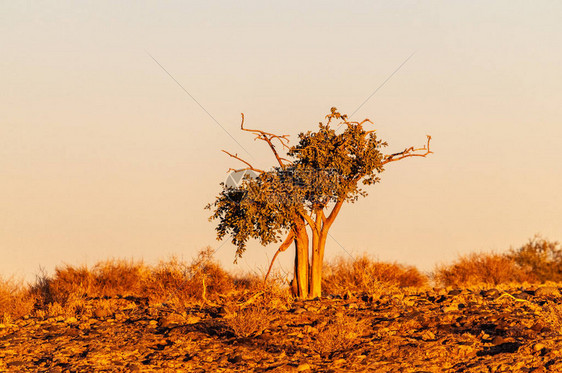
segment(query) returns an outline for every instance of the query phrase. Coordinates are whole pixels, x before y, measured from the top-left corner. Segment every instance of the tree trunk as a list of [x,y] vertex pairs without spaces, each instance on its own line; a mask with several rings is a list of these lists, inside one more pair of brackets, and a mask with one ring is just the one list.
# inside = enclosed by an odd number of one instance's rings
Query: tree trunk
[[309,246],[308,235],[304,221],[301,219],[296,221],[295,226],[295,270],[293,282],[293,291],[296,296],[300,298],[307,298],[309,293]]
[[310,290],[309,296],[312,298],[320,297],[322,294],[322,289],[321,285],[322,279],[323,262],[326,240],[327,232],[321,231],[321,233],[317,235],[313,236],[312,260],[311,267]]

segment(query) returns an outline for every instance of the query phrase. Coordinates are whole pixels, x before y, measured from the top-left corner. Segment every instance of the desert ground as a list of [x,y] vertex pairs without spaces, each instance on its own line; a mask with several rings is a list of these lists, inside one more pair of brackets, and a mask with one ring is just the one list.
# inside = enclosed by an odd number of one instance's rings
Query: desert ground
[[524,284],[465,288],[406,288],[390,291],[379,289],[361,293],[348,292],[310,300],[300,300],[264,291],[247,291],[183,305],[151,302],[147,297],[126,296],[82,297],[74,306],[71,317],[60,307],[53,306],[46,312],[37,312],[0,325],[0,370],[10,372],[238,372],[470,372],[531,372],[562,371],[562,318],[560,288],[554,284],[539,286]]

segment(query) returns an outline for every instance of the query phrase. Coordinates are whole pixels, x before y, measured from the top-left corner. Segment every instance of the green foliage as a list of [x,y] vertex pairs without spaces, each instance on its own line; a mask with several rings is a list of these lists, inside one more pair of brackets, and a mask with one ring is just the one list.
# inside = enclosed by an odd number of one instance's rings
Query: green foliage
[[215,208],[214,212],[210,219],[218,219],[217,232],[218,238],[222,239],[225,235],[230,235],[233,244],[237,246],[237,257],[241,256],[245,249],[248,239],[253,238],[258,240],[264,245],[279,241],[281,232],[290,228],[294,216],[302,206],[295,202],[299,200],[299,192],[288,176],[277,167],[271,171],[262,173],[255,179],[245,178],[242,184],[237,188],[226,187],[223,183],[223,189],[213,204],[208,204],[207,209]]
[[[298,174],[320,176],[311,181],[326,181],[319,186],[314,183],[305,183],[308,189],[307,202],[318,207],[323,208],[330,200],[334,201],[341,198],[347,201],[355,201],[359,195],[366,196],[366,192],[360,189],[358,184],[361,180],[364,184],[369,185],[380,181],[377,175],[383,171],[383,155],[380,150],[388,144],[378,139],[374,131],[365,131],[362,124],[357,122],[347,122],[347,116],[339,114],[336,108],[332,108],[326,125],[320,122],[318,131],[299,134],[299,143],[288,151],[288,155],[296,159],[294,164]],[[342,133],[338,134],[330,125],[332,118],[342,118],[346,127]]]
[[533,275],[539,282],[551,281],[562,282],[562,249],[557,241],[549,241],[536,234],[529,242],[517,249],[510,250],[508,257],[526,271]]

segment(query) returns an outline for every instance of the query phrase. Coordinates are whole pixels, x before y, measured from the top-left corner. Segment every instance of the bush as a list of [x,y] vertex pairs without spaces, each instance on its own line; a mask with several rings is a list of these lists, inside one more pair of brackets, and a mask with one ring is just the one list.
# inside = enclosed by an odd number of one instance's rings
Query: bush
[[332,262],[325,265],[322,286],[326,293],[341,293],[346,291],[359,292],[370,292],[382,284],[403,287],[419,287],[427,284],[428,278],[419,272],[415,267],[402,265],[394,263],[388,263],[375,261],[364,255],[356,259],[339,258]]
[[116,259],[98,263],[91,270],[86,266],[75,267],[68,265],[56,268],[54,277],[49,277],[44,273],[37,276],[36,282],[31,291],[37,296],[40,305],[45,306],[50,303],[58,303],[63,306],[68,302],[69,298],[79,296],[101,297],[108,296],[138,294],[147,274],[147,268],[143,263]]
[[238,338],[246,338],[255,337],[261,334],[270,326],[272,317],[272,310],[262,306],[252,306],[242,309],[225,319],[227,328]]
[[91,290],[95,296],[135,295],[140,293],[144,283],[150,274],[148,268],[141,262],[135,262],[131,260],[118,260],[114,259],[98,263],[92,268],[93,281]]
[[48,304],[57,303],[64,306],[71,295],[79,294],[84,295],[91,291],[93,280],[93,275],[86,266],[74,267],[67,265],[55,269],[55,275],[51,278],[43,271],[37,275],[35,284],[31,287],[31,291],[37,299],[38,307],[45,310]]
[[530,281],[535,281],[534,277],[518,265],[515,261],[504,255],[493,253],[473,253],[466,256],[461,256],[454,264],[443,266],[438,266],[434,272],[433,277],[436,282],[445,286],[453,286],[457,287],[471,285],[482,284],[497,285],[501,283],[508,283]]
[[204,300],[208,297],[214,298],[220,294],[226,294],[234,289],[234,279],[213,258],[213,252],[209,247],[200,251],[198,255],[190,264],[180,261],[175,257],[166,262],[162,262],[152,270],[150,276],[144,285],[144,294],[154,300],[172,300],[184,305],[188,302],[194,300]]
[[35,295],[39,308],[45,308],[50,304],[57,303],[64,308],[71,301],[86,297],[105,297],[134,295],[140,297],[146,297],[156,302],[171,301],[182,304],[194,300],[201,300],[231,291],[234,287],[234,279],[212,258],[213,252],[209,247],[201,251],[190,265],[173,258],[168,261],[164,261],[153,267],[149,267],[141,262],[114,259],[97,263],[91,269],[86,266],[72,266],[56,267],[54,276],[50,277],[43,273],[37,276],[36,282],[31,288],[31,292]]
[[528,243],[517,249],[511,249],[507,256],[526,271],[534,276],[538,281],[543,282],[549,281],[562,282],[562,249],[558,242],[549,241],[536,234]]
[[33,309],[34,303],[34,298],[27,288],[24,287],[23,284],[12,279],[7,280],[0,278],[0,323],[7,323],[26,315]]

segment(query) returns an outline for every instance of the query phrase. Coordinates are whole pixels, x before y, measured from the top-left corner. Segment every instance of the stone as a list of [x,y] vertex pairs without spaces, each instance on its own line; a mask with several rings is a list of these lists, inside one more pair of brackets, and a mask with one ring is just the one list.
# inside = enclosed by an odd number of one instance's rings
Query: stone
[[545,345],[541,343],[537,343],[533,345],[533,350],[536,352],[540,351],[545,348]]
[[535,296],[540,297],[558,297],[561,295],[559,290],[557,287],[551,286],[540,286],[535,292]]
[[111,313],[108,309],[102,308],[96,308],[93,313],[95,317],[99,319],[102,318],[108,317]]

